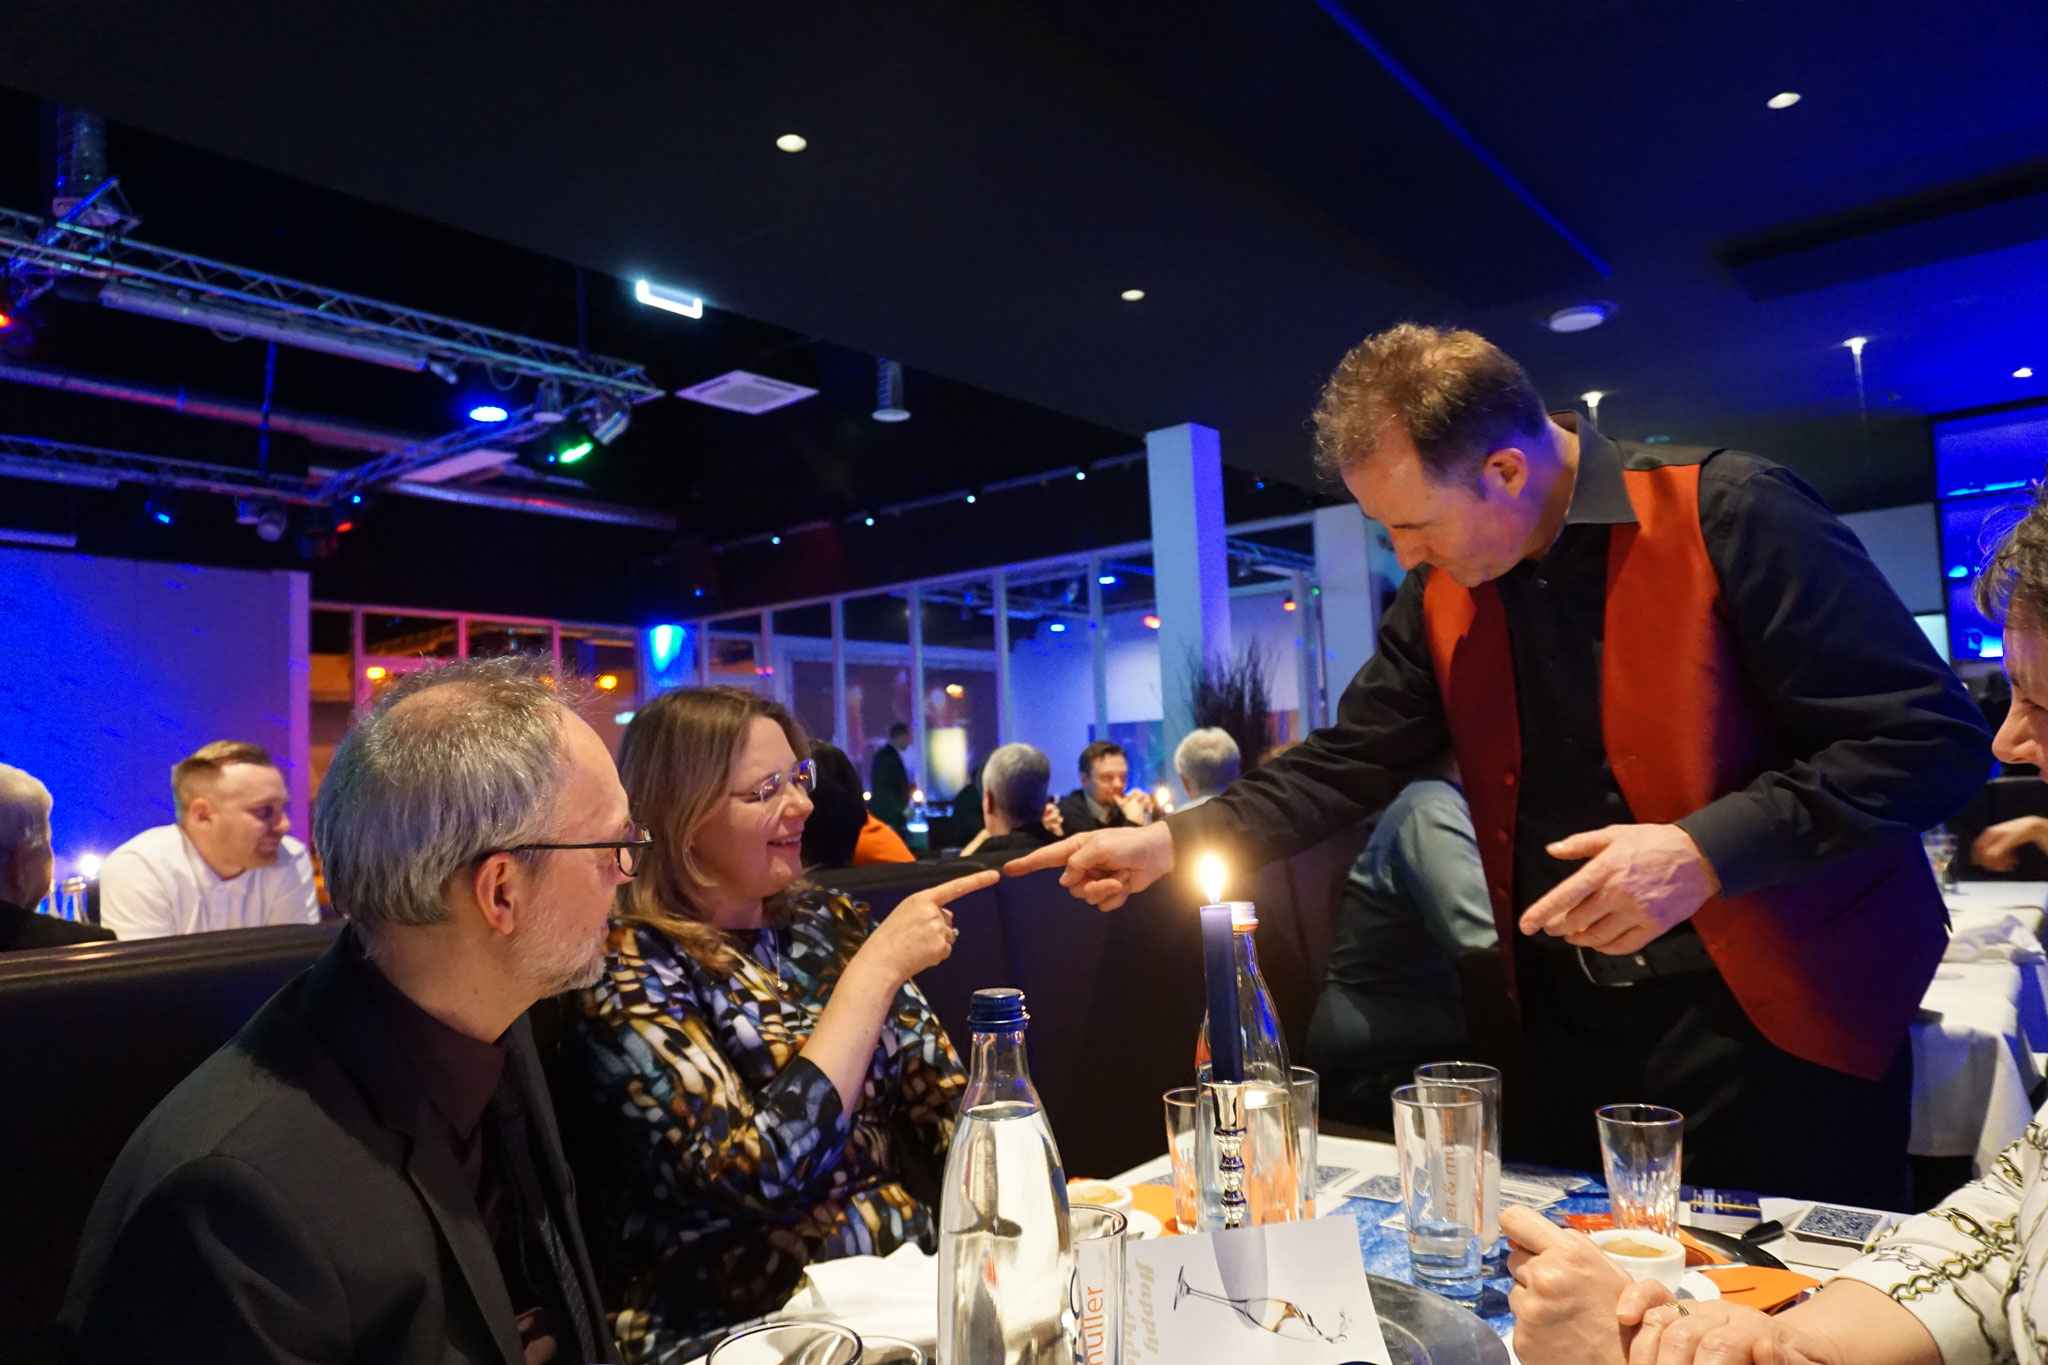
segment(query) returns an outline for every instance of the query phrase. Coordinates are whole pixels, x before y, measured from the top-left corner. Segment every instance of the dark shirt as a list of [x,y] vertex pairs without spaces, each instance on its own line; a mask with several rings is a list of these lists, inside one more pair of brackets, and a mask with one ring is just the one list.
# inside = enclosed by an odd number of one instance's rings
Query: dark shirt
[[1070,793],[1059,802],[1064,834],[1068,836],[1097,829],[1130,827],[1132,823],[1125,814],[1120,804],[1111,803],[1103,807],[1103,816],[1098,819],[1084,787]]
[[[1787,744],[1758,779],[1676,822],[1697,842],[1730,897],[1751,892],[1853,854],[1888,832],[1929,828],[1960,808],[1983,782],[1990,764],[1986,727],[1955,675],[1935,653],[1854,535],[1796,475],[1754,455],[1725,449],[1705,459],[1698,484],[1702,532],[1744,670]],[[1576,869],[1543,851],[1555,838],[1635,818],[1615,783],[1604,746],[1600,686],[1609,527],[1636,520],[1621,472],[1657,464],[1656,448],[1618,445],[1567,413],[1553,419],[1580,434],[1579,472],[1564,526],[1550,551],[1497,580],[1510,640],[1524,760],[1518,794],[1513,900],[1522,910]],[[1408,576],[1382,624],[1378,648],[1339,700],[1336,721],[1198,808],[1169,817],[1178,847],[1233,843],[1261,862],[1289,854],[1377,813],[1415,774],[1449,750],[1449,730],[1422,623],[1426,565]]]
[[893,743],[886,743],[878,749],[871,762],[869,811],[902,833],[906,822],[911,790],[906,769],[900,752]]
[[387,980],[372,961],[364,961],[361,975],[365,990],[401,1053],[408,1059],[468,1187],[494,1247],[517,1318],[528,1360],[561,1359],[556,1343],[557,1325],[567,1321],[560,1289],[525,1218],[510,1161],[532,1159],[522,1150],[515,1156],[500,1124],[485,1123],[505,1081],[508,1054],[503,1041],[487,1042],[466,1035],[435,1018]]
[[116,938],[112,932],[100,926],[75,922],[38,913],[31,907],[21,907],[0,899],[0,952],[67,946],[82,943],[112,941]]
[[992,835],[981,843],[968,857],[990,866],[999,866],[1004,862],[1027,854],[1054,841],[1054,836],[1041,825],[1027,825],[1005,834]]

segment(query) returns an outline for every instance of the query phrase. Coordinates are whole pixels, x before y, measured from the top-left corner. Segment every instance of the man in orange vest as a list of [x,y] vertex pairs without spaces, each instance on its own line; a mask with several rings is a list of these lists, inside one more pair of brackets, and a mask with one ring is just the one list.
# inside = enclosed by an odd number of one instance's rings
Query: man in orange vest
[[1218,849],[1243,868],[1290,854],[1375,814],[1417,773],[1453,752],[1464,775],[1494,912],[1536,1071],[1510,1098],[1504,1148],[1511,1157],[1595,1166],[1595,1106],[1623,1102],[1665,1103],[1686,1113],[1687,1180],[1891,1208],[1904,1207],[1912,1079],[1907,1030],[1946,943],[1944,907],[1915,835],[1959,809],[1985,781],[1991,760],[1981,716],[1848,529],[1789,471],[1742,451],[1614,442],[1570,412],[1549,415],[1520,365],[1475,333],[1403,325],[1367,339],[1337,367],[1318,410],[1319,460],[1388,531],[1408,577],[1382,623],[1378,650],[1341,696],[1336,722],[1203,805],[1151,827],[1084,834],[1009,864],[1011,873],[1064,864],[1063,884],[1105,910],[1172,870],[1178,854]]

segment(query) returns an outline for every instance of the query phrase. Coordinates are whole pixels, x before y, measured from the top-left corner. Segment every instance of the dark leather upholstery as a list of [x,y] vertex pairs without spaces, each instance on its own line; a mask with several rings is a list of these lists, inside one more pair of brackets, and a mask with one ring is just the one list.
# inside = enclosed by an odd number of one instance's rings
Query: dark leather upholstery
[[[0,956],[0,1167],[11,1175],[0,1187],[0,1361],[37,1365],[54,1358],[49,1330],[70,1271],[77,1236],[103,1177],[132,1130],[183,1077],[235,1033],[272,993],[318,957],[336,932],[332,923],[37,951]],[[1196,889],[1182,876],[1160,883],[1108,915],[1075,900],[1045,871],[954,902],[961,936],[952,958],[919,979],[941,1020],[964,1051],[969,998],[979,988],[1013,984],[1028,993],[1031,1065],[1070,1175],[1108,1175],[1157,1155],[1164,1146],[1161,1092],[1190,1082],[1203,1006]],[[1254,898],[1261,911],[1258,951],[1291,1047],[1299,1053],[1334,931],[1339,889],[1362,838],[1351,834],[1264,869],[1232,894]],[[981,869],[978,864],[942,860],[817,874],[814,881],[844,890],[884,916],[913,891]],[[547,1001],[535,1011],[536,1037],[546,1058],[561,1006]]]
[[0,955],[0,1138],[0,1285],[0,1361],[27,1365],[55,1359],[51,1330],[71,1269],[77,1238],[104,1177],[130,1134],[169,1091],[240,1029],[270,995],[314,961],[333,939],[337,926],[333,923],[216,932],[188,937],[81,945]]

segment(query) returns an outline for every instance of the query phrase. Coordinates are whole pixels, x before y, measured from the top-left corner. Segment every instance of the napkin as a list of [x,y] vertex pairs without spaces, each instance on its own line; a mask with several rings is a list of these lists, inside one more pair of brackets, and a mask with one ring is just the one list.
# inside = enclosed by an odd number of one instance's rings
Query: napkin
[[2006,915],[1997,923],[1959,932],[1952,937],[1942,960],[1953,963],[1988,962],[2008,962],[2024,964],[2038,964],[2048,960],[2039,939],[2015,916]]
[[860,1334],[896,1337],[927,1347],[935,1347],[937,1332],[937,1259],[909,1243],[886,1257],[859,1256],[812,1263],[792,1298],[771,1319],[826,1320],[843,1324]]
[[1744,1265],[1707,1267],[1699,1272],[1711,1279],[1720,1291],[1724,1301],[1770,1313],[1790,1302],[1806,1289],[1818,1287],[1820,1280],[1790,1270]]

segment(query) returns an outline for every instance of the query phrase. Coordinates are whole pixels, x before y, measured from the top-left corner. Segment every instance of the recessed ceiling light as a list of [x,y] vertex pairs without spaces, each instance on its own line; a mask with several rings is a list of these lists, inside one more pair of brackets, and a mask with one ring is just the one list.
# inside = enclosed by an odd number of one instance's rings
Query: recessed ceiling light
[[804,137],[795,133],[786,133],[776,138],[775,145],[781,150],[787,153],[796,153],[804,151],[808,144]]
[[635,281],[634,296],[642,304],[695,319],[703,317],[703,300],[698,296],[644,279]]
[[2013,372],[2013,377],[2019,379],[2025,379],[2033,377],[2034,373],[2033,368],[2024,366],[2017,369]]
[[1859,358],[1868,343],[1868,338],[1863,336],[1856,336],[1847,339],[1841,344],[1852,351],[1853,355]]
[[1544,325],[1554,332],[1567,334],[1585,331],[1599,326],[1611,317],[1615,310],[1615,304],[1598,300],[1579,303],[1556,310],[1547,317]]
[[1122,291],[1120,296],[1123,301],[1130,302],[1137,302],[1145,298],[1145,291],[1137,288],[1130,288]]
[[782,543],[782,537],[779,535],[773,535],[770,540],[771,545],[778,546]]
[[1787,91],[1773,96],[1766,102],[1769,109],[1778,110],[1789,108],[1799,103],[1802,97],[1799,93]]
[[977,495],[971,493],[966,496],[965,500],[967,504],[972,505],[977,503]]

